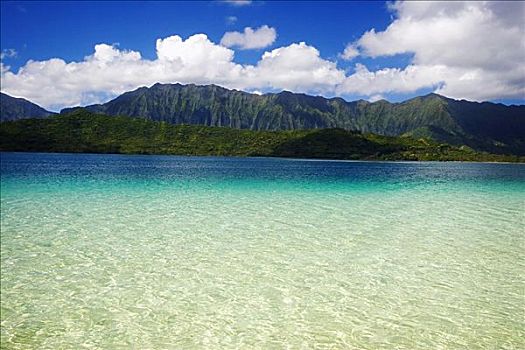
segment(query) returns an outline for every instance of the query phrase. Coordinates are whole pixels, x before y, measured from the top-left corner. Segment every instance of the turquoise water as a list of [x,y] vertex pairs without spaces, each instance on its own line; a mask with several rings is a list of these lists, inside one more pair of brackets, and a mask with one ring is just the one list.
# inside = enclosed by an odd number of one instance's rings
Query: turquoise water
[[236,158],[2,153],[1,164],[1,347],[7,349],[130,349],[236,348],[241,349],[523,349],[525,345],[525,165],[509,164],[348,162]]

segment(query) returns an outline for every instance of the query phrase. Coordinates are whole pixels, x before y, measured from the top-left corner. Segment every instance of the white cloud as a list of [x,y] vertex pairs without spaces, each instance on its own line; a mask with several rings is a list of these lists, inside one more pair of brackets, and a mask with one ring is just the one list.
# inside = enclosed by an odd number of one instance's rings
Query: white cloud
[[2,64],[4,63],[0,61],[0,75],[1,73],[3,78],[3,74],[9,71],[10,70],[10,66]]
[[345,60],[351,60],[356,57],[359,56],[359,51],[354,44],[350,44],[348,45],[347,45],[344,51],[340,55],[341,58]]
[[385,99],[384,98],[381,94],[375,94],[377,95],[373,95],[368,98],[368,101],[371,102],[375,102],[381,100]]
[[8,49],[4,49],[0,54],[0,59],[2,60],[5,58],[12,58],[16,57],[18,53],[17,52],[15,49],[10,48]]
[[[525,23],[522,18],[525,3],[479,2],[466,3],[448,2],[409,2],[390,5],[396,14],[391,24],[383,31],[370,30],[350,46],[344,57],[356,60],[355,71],[348,75],[335,61],[324,59],[318,49],[303,42],[295,43],[264,52],[256,64],[240,64],[235,61],[235,53],[232,49],[213,42],[204,34],[196,34],[185,39],[176,35],[156,40],[156,59],[144,59],[139,52],[124,50],[114,45],[97,44],[92,54],[77,62],[66,62],[59,58],[40,61],[30,60],[16,72],[0,61],[1,91],[17,97],[24,97],[52,110],[68,106],[104,102],[117,95],[141,86],[149,86],[155,83],[175,83],[218,84],[226,87],[249,91],[288,90],[296,92],[367,96],[372,100],[389,93],[411,93],[424,88],[455,98],[482,100],[506,98],[525,98]],[[406,68],[384,68],[372,70],[358,61],[357,54],[375,57],[409,53],[414,55]],[[262,45],[263,39],[247,39],[248,35],[257,36],[261,30],[268,31],[274,28],[264,26],[258,29],[239,33],[241,39],[235,39],[230,44],[245,47]],[[265,41],[272,43],[276,39],[271,37]]]
[[391,7],[397,17],[383,32],[377,32],[373,29],[367,32],[357,41],[348,45],[343,56],[348,51],[351,57],[357,48],[364,56],[375,57],[409,53],[414,55],[411,64],[404,70],[389,68],[373,72],[364,72],[361,68],[338,90],[343,93],[357,90],[356,84],[362,87],[361,92],[367,91],[382,92],[394,91],[399,92],[411,92],[420,88],[438,85],[435,91],[452,97],[479,100],[499,98],[525,98],[525,6],[523,2],[408,2],[395,2]]
[[250,5],[252,4],[252,0],[223,0],[223,2],[233,6],[245,6]]
[[95,52],[92,56],[88,56],[86,59],[95,61],[103,63],[104,62],[110,62],[115,60],[132,61],[137,61],[141,59],[141,56],[139,52],[131,51],[121,51],[113,45],[99,44],[95,46]]
[[[209,40],[205,34],[196,34],[184,40],[179,36],[175,35],[164,39],[157,39],[156,46],[158,59],[162,61],[169,61],[181,63],[186,67],[193,66],[202,66],[211,62],[216,65],[226,64],[233,60],[234,52],[227,48],[215,44]],[[206,69],[206,67],[201,68]]]
[[238,19],[236,16],[228,16],[225,18],[226,24],[232,25],[236,23]]
[[337,87],[338,94],[349,93],[370,96],[377,94],[397,92],[402,93],[407,93],[415,91],[421,88],[436,88],[444,82],[441,80],[445,78],[446,66],[428,66],[410,65],[404,69],[394,68],[386,68],[375,71],[370,71],[363,65],[358,62],[355,66],[355,71],[353,75],[348,76],[342,84]]
[[122,50],[113,45],[97,44],[93,54],[78,62],[67,62],[58,58],[42,61],[29,61],[17,72],[10,71],[9,67],[2,65],[2,91],[14,96],[26,98],[54,111],[63,107],[103,102],[114,96],[141,86],[149,86],[157,82],[166,83],[191,83],[204,84],[215,83],[226,87],[246,90],[285,89],[301,92],[328,92],[333,90],[334,85],[344,81],[344,72],[336,67],[336,63],[322,59],[317,49],[304,43],[294,44],[265,52],[256,65],[242,65],[234,62],[234,51],[211,41],[205,34],[196,34],[185,40],[176,35],[156,40],[157,59],[151,60],[144,59],[139,52]]
[[228,47],[237,47],[243,50],[264,48],[273,44],[276,39],[277,34],[275,28],[264,25],[259,28],[253,29],[250,27],[246,27],[243,32],[226,32],[220,41],[221,45]]
[[343,71],[337,68],[336,63],[324,59],[320,57],[320,53],[317,49],[302,42],[300,43],[278,48],[264,53],[261,59],[256,66],[247,66],[244,70],[247,85],[261,88],[282,89],[294,91],[308,91],[315,92],[332,91],[335,86],[343,82],[345,76]]

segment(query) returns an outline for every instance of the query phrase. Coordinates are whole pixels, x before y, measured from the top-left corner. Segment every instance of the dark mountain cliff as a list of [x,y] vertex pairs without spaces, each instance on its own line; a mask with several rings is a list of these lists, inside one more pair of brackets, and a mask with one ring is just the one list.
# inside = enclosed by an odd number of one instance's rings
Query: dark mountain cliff
[[22,98],[16,98],[0,92],[0,121],[16,120],[20,119],[31,118],[42,118],[50,116],[55,113],[50,112],[39,106],[29,101]]

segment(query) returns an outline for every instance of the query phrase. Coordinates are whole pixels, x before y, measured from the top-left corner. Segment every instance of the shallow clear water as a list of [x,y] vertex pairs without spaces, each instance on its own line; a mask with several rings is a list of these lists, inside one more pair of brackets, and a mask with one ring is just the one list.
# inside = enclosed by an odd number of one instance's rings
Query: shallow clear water
[[525,165],[509,164],[340,162],[272,159],[3,153],[1,157],[1,347],[7,349],[54,348],[126,348],[355,349],[521,349],[525,347]]

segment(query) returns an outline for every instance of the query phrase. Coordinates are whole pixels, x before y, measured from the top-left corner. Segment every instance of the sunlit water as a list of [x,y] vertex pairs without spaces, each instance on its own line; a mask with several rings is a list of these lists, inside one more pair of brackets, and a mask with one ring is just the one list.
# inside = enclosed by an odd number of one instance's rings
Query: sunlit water
[[128,349],[238,348],[243,349],[524,349],[525,341],[525,166],[512,164],[343,162],[193,157],[93,155],[25,154],[1,154],[1,347],[7,349],[77,349],[81,348]]

